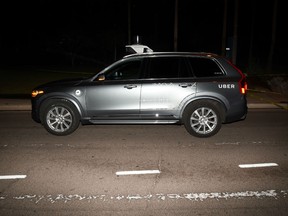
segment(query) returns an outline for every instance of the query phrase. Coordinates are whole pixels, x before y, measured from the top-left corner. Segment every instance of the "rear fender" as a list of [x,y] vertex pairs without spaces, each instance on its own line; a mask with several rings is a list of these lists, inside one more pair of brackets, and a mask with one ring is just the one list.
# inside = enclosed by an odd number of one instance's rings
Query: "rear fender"
[[196,102],[203,101],[211,103],[217,106],[220,112],[222,121],[224,121],[226,118],[226,113],[227,109],[224,103],[220,100],[216,98],[210,97],[203,97],[199,98],[194,98],[194,99],[187,102],[185,106],[181,109],[180,118],[181,119],[187,107],[192,104]]

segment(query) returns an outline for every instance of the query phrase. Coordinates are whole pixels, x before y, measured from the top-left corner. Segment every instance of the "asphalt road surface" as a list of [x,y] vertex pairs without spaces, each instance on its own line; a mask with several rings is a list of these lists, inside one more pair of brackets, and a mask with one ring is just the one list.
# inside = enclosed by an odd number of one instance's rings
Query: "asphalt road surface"
[[[167,125],[127,125],[81,126],[74,134],[64,137],[59,137],[48,134],[42,126],[31,121],[29,112],[20,112],[4,111],[0,112],[0,215],[166,215],[287,215],[288,209],[288,112],[280,109],[270,110],[251,109],[246,120],[230,124],[223,125],[221,131],[214,137],[203,139],[193,137],[186,132],[183,126]],[[131,171],[139,171],[148,173],[131,173]]]

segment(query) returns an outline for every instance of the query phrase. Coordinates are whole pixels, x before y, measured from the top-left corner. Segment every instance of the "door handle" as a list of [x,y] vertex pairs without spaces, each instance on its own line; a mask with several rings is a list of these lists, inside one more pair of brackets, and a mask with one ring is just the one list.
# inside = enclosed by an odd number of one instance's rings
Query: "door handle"
[[125,85],[124,88],[129,89],[137,88],[137,85]]
[[183,88],[191,87],[193,85],[189,83],[182,83],[178,85]]

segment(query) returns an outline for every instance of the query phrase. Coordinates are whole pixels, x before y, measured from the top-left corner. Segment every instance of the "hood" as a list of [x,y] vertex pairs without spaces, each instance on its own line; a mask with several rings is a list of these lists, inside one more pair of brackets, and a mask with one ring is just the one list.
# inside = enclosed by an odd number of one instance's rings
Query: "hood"
[[73,79],[66,79],[54,81],[43,84],[36,87],[35,89],[51,87],[56,86],[76,86],[83,82],[83,80],[86,80],[82,78],[75,78]]

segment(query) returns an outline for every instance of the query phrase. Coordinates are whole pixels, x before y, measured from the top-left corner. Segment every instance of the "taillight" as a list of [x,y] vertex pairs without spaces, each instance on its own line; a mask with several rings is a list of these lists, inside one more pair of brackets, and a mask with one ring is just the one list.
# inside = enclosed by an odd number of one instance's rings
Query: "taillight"
[[236,69],[241,76],[241,78],[238,83],[239,83],[239,87],[240,93],[245,95],[247,91],[248,87],[247,80],[246,82],[246,77],[239,68],[237,68],[234,64],[229,61],[228,61],[233,68]]
[[241,94],[246,94],[246,92],[248,88],[247,81],[246,83],[246,78],[243,78],[245,79],[239,82],[240,90]]
[[240,93],[242,94],[246,94],[248,87],[247,80],[246,82],[246,77],[242,72],[240,69],[238,69],[235,67],[240,74],[241,76],[241,78],[239,82]]
[[[246,79],[242,82],[244,82],[244,84],[240,84],[241,88],[241,92],[242,94],[246,94],[247,88],[248,90],[248,86],[246,80]],[[242,85],[242,86],[241,87],[241,85]]]

